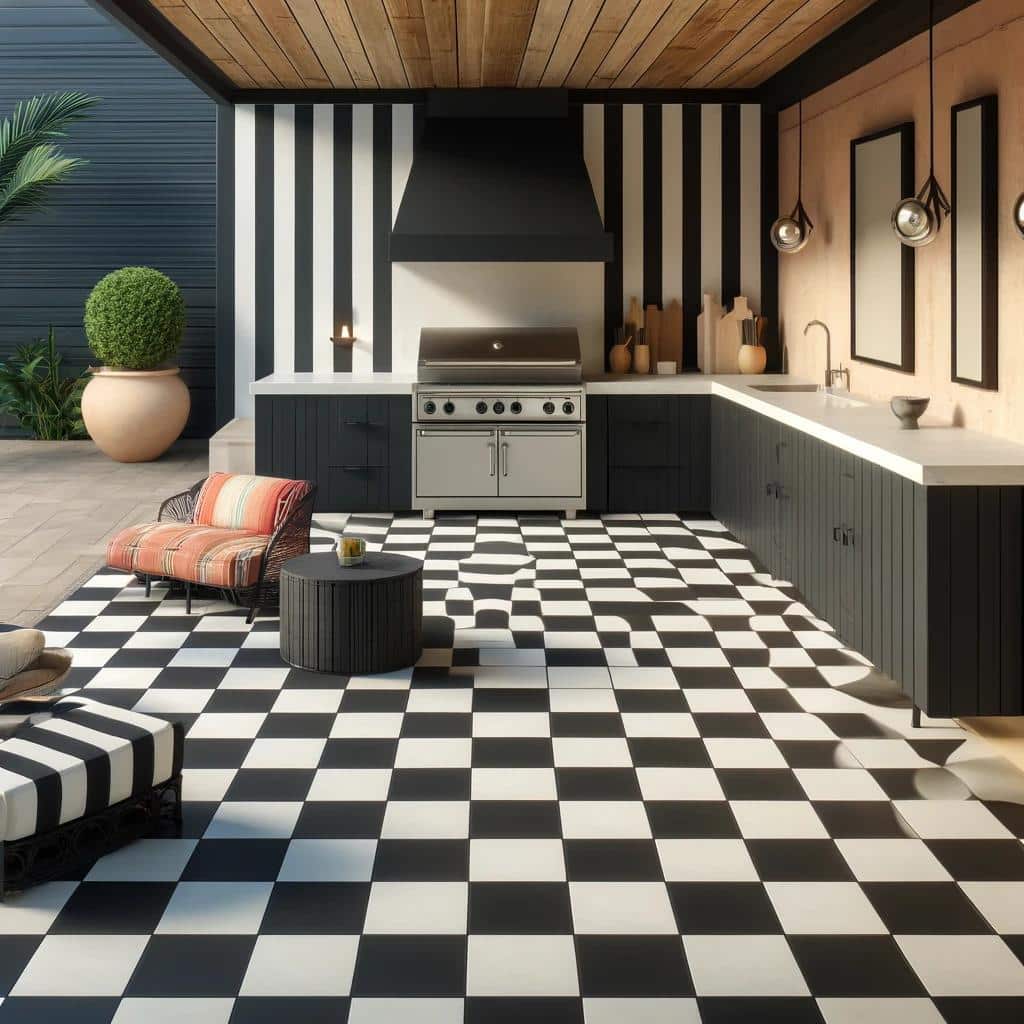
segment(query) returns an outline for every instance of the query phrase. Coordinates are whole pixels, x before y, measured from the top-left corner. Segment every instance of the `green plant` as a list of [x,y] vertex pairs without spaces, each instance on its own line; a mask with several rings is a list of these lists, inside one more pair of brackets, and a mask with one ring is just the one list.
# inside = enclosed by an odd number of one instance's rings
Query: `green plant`
[[85,117],[89,109],[99,102],[96,98],[77,92],[65,92],[35,97],[17,105],[11,117],[0,122],[0,226],[23,214],[41,209],[44,205],[52,186],[65,180],[68,175],[85,164],[85,160],[63,156],[53,143],[65,137],[69,126]]
[[185,325],[185,302],[177,285],[163,273],[149,267],[125,267],[110,273],[98,282],[87,300],[85,308],[85,328],[91,350],[105,365],[133,370],[150,369],[172,358],[179,348]]
[[0,363],[0,412],[16,416],[20,426],[39,440],[62,440],[86,436],[81,414],[81,398],[87,379],[87,375],[64,376],[61,369],[63,358],[56,350],[54,331],[51,325],[46,341],[40,338],[29,344],[18,347],[14,355],[5,363]]

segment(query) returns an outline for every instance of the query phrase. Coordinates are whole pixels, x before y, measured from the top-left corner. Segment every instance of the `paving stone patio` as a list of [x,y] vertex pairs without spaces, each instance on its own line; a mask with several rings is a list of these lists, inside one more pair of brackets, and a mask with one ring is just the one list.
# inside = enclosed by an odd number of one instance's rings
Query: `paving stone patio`
[[0,621],[31,626],[102,565],[107,539],[121,526],[154,517],[162,499],[191,485],[207,473],[207,441],[181,441],[162,458],[152,463],[126,464],[114,462],[101,453],[91,441],[54,442],[8,439],[0,441]]

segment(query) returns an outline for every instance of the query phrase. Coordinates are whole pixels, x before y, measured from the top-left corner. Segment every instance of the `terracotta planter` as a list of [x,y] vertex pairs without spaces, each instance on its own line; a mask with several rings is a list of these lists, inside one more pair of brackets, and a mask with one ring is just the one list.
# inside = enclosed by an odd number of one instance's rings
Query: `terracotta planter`
[[102,368],[95,370],[84,391],[81,404],[84,423],[91,438],[106,455],[119,462],[141,462],[155,459],[165,452],[183,431],[190,409],[190,394],[176,367],[141,371]]

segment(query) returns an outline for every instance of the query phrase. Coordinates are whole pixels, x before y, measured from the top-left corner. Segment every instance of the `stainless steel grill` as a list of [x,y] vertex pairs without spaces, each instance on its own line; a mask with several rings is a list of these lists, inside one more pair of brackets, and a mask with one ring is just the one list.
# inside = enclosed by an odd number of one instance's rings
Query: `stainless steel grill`
[[442,329],[421,330],[413,432],[413,505],[430,517],[435,509],[558,509],[570,516],[585,506],[585,406],[578,335],[574,328]]

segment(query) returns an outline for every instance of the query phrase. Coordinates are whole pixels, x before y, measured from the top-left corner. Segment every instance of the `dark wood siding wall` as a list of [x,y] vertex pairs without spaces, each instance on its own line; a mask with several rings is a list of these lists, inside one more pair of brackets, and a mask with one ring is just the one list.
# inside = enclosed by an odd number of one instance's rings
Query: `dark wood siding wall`
[[65,149],[91,162],[59,190],[49,209],[0,230],[0,358],[54,326],[60,347],[72,365],[83,367],[91,361],[82,326],[82,307],[93,284],[104,274],[123,265],[149,265],[168,273],[182,288],[188,308],[188,326],[179,359],[194,402],[186,434],[206,438],[214,428],[216,105],[140,41],[83,0],[8,0],[0,6],[0,115],[9,115],[17,101],[45,92],[74,88],[102,97],[102,103],[89,120],[75,127]]

